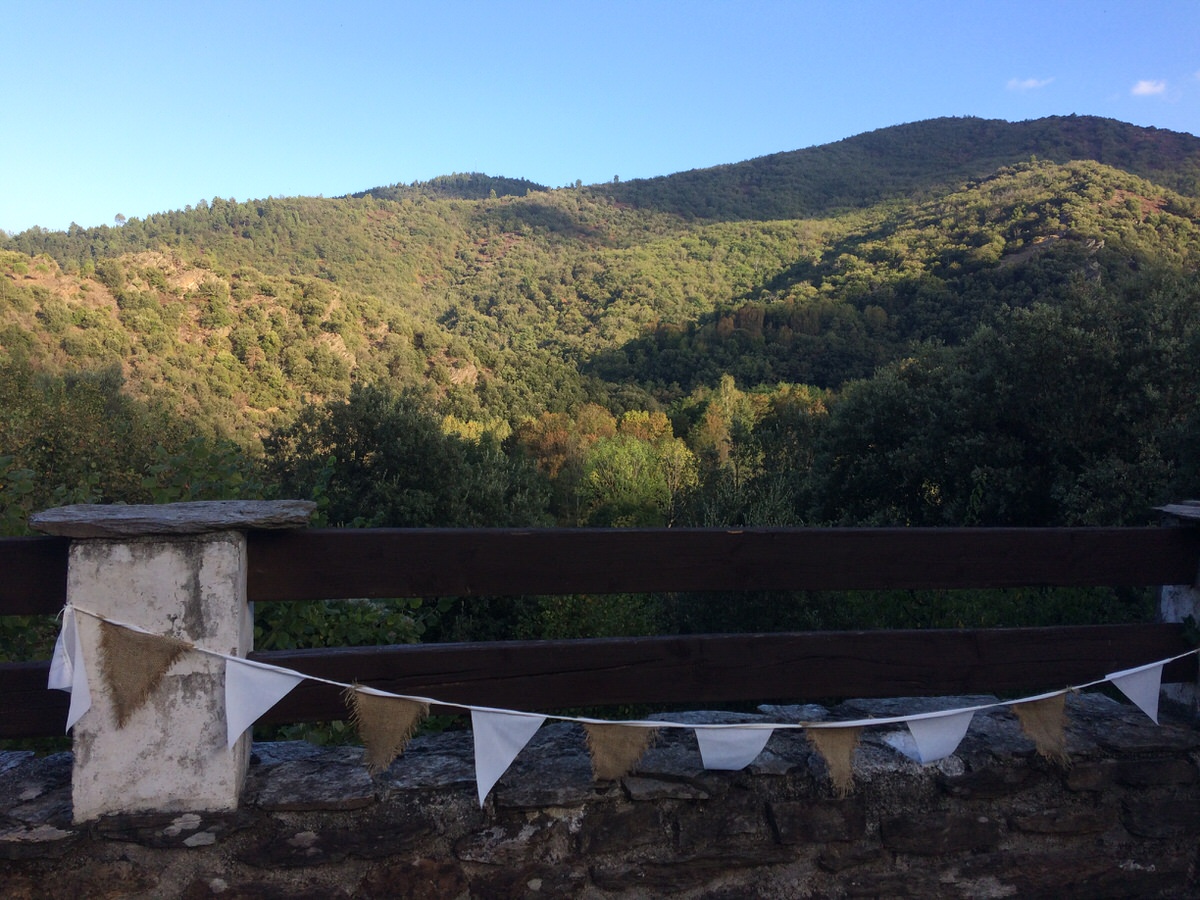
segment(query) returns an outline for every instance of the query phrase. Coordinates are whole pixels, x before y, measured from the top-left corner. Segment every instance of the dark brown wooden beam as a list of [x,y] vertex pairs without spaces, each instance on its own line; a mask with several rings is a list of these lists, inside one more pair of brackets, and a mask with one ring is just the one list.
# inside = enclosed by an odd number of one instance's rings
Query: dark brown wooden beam
[[[988,692],[1006,696],[1076,685],[1112,672],[1176,655],[1189,649],[1181,625],[1115,625],[1110,626],[932,631],[817,632],[765,635],[708,635],[572,641],[506,642],[259,652],[251,657],[317,677],[451,702],[527,710],[546,710],[615,705],[770,701],[803,702],[859,697],[924,696]],[[62,735],[69,700],[67,693],[45,690],[49,665],[45,662],[0,665],[0,696],[5,698],[0,737]],[[339,689],[306,680],[266,715],[263,721],[275,723],[335,720],[347,717]],[[1169,666],[1164,681],[1194,681],[1197,670],[1195,656]]]
[[3,700],[3,713],[0,717],[0,738],[15,738],[55,736],[63,735],[71,695],[57,690],[48,690],[46,686],[49,673],[49,662],[0,663],[0,696]]
[[65,603],[69,541],[63,538],[51,537],[19,537],[15,538],[0,538],[0,615],[56,614]]
[[[936,631],[817,632],[767,635],[685,636],[575,641],[507,642],[254,653],[262,661],[343,683],[358,682],[392,692],[470,704],[530,711],[626,704],[658,704],[764,701],[804,702],[857,697],[924,696],[983,692],[1010,696],[1080,684],[1126,668],[1169,657],[1189,650],[1179,625],[1120,625],[1112,626]],[[344,704],[336,688],[305,681],[266,716],[272,723],[346,718]],[[1195,656],[1169,666],[1165,680],[1188,681],[1196,678]]]
[[918,529],[659,529],[651,530],[351,529],[253,533],[250,537],[249,595],[252,601],[369,597],[451,596],[737,590],[864,589],[1047,586],[1132,586],[1194,583],[1200,558],[1200,528]]
[[[1030,585],[1141,585],[1194,583],[1200,553],[1200,528],[1118,529],[868,529],[630,530],[552,529],[547,530],[449,529],[316,530],[284,533],[260,532],[250,534],[249,594],[252,600],[325,599],[350,597],[455,596],[715,590],[1006,587]],[[56,537],[0,538],[0,615],[56,613],[65,601],[67,541]]]

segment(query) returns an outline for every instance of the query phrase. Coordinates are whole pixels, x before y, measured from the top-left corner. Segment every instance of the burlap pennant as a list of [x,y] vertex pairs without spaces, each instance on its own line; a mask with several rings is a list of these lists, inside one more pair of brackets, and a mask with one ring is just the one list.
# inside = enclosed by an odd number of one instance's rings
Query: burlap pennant
[[1067,767],[1070,763],[1066,748],[1065,719],[1065,694],[1058,694],[1053,696],[1023,703],[1012,704],[1011,708],[1019,719],[1024,732],[1035,744],[1038,754],[1051,761]]
[[657,736],[658,729],[617,724],[585,723],[587,745],[591,758],[594,777],[599,780],[614,780],[622,777],[630,772]]
[[365,761],[370,774],[375,775],[384,771],[402,752],[420,724],[429,715],[429,704],[400,697],[384,696],[361,690],[353,684],[343,694],[351,713],[351,720],[357,729],[365,748]]
[[167,636],[150,634],[119,626],[106,621],[100,621],[101,672],[111,693],[118,727],[123,727],[136,710],[144,705],[169,669],[182,653],[194,647],[191,643]]
[[805,728],[806,735],[812,744],[825,760],[834,789],[838,796],[843,798],[849,793],[853,786],[852,758],[859,741],[861,727],[846,727],[844,728]]

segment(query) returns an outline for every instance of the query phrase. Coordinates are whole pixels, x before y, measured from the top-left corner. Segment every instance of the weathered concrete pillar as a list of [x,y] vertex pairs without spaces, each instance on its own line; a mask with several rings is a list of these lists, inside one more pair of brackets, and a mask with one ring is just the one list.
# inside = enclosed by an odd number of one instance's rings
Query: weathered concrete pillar
[[146,703],[118,727],[111,693],[100,672],[101,623],[87,611],[225,654],[243,657],[252,649],[253,621],[246,594],[247,565],[245,532],[249,529],[298,527],[306,524],[315,505],[304,501],[216,501],[145,506],[75,506],[46,511],[31,518],[31,524],[43,532],[74,538],[69,552],[67,602],[78,609],[77,622],[93,703],[73,729],[74,766],[72,780],[73,817],[78,823],[109,814],[142,811],[188,811],[236,809],[250,753],[248,735],[227,749],[224,707],[224,662],[222,658],[189,651],[176,661]]
[[[1159,594],[1159,621],[1164,622],[1184,622],[1191,618],[1200,628],[1200,561],[1198,561],[1198,570],[1192,584],[1161,586]],[[1162,689],[1163,697],[1180,710],[1200,719],[1200,683],[1163,684]],[[1164,515],[1165,524],[1171,527],[1200,527],[1200,501],[1188,501],[1159,508]]]

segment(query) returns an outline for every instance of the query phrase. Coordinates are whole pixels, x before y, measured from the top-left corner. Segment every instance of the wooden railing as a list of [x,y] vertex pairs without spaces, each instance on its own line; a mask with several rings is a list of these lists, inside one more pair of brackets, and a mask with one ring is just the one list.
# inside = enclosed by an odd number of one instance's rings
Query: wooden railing
[[[1026,586],[1136,586],[1194,584],[1200,552],[1200,528],[1199,528],[606,530],[390,529],[250,533],[248,597],[257,602],[316,599],[650,592],[999,588]],[[710,635],[345,648],[254,653],[251,657],[322,678],[455,702],[529,710],[603,705],[822,699],[983,692],[1004,693],[1063,687],[1189,650],[1183,624],[1165,623],[1073,627]],[[0,615],[54,614],[65,601],[68,541],[56,538],[0,539]],[[45,689],[48,662],[0,665],[0,737],[61,734],[67,695]],[[268,722],[320,721],[346,716],[337,688],[306,680],[267,715]],[[1196,676],[1195,656],[1166,667],[1165,682],[1193,681]]]

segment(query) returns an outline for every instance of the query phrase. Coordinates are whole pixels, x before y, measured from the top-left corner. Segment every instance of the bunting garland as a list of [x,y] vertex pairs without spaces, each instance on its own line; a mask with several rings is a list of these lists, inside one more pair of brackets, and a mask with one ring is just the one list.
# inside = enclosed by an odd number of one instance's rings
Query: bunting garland
[[614,721],[565,716],[550,716],[441,701],[430,698],[394,694],[357,684],[346,684],[214,651],[68,605],[53,653],[47,687],[71,693],[67,730],[90,709],[91,696],[76,613],[97,619],[100,635],[100,671],[111,694],[119,728],[147,701],[172,665],[188,650],[224,659],[227,738],[230,747],[258,719],[302,681],[313,680],[340,687],[365,748],[365,762],[372,775],[382,772],[399,756],[433,703],[464,710],[471,714],[478,795],[481,803],[547,718],[582,724],[596,779],[617,779],[632,771],[662,728],[689,729],[695,733],[703,764],[706,769],[735,770],[749,765],[764,749],[774,731],[804,729],[809,742],[826,763],[835,793],[844,797],[853,788],[853,757],[864,727],[905,724],[912,740],[892,745],[924,765],[952,755],[967,732],[976,711],[1009,706],[1041,756],[1061,765],[1069,765],[1065,731],[1065,694],[1110,682],[1157,724],[1162,671],[1168,663],[1200,652],[1200,647],[1171,658],[1112,673],[1096,681],[1037,696],[928,713],[832,722],[793,722],[704,725],[665,721]]

